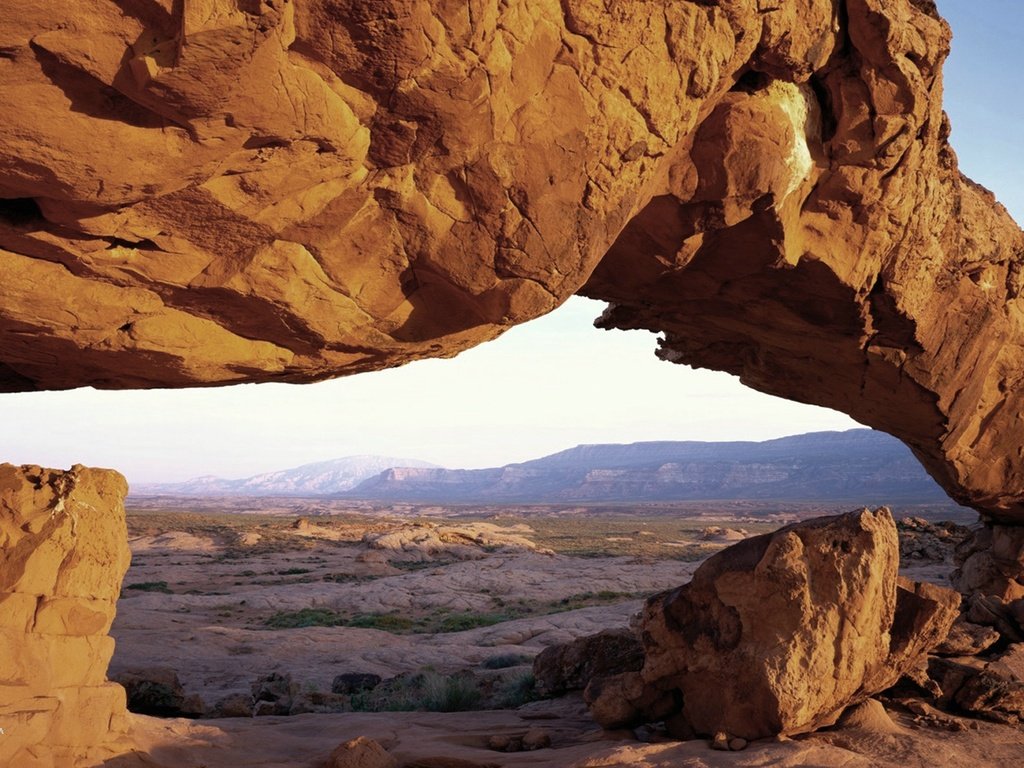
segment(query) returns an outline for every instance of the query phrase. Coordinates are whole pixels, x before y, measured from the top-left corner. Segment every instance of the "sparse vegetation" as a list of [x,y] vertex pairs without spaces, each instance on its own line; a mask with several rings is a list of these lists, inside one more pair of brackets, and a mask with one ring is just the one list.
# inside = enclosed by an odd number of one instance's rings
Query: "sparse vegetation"
[[148,581],[131,584],[125,586],[125,590],[134,590],[148,592],[156,592],[170,594],[172,593],[166,581]]
[[385,681],[371,690],[351,695],[350,708],[354,711],[370,712],[389,711],[423,711],[444,712],[467,711],[480,708],[485,698],[478,680],[470,673],[458,673],[447,675],[431,670],[427,670],[409,675],[404,675]]
[[450,675],[444,676],[437,673],[426,673],[423,677],[421,707],[427,711],[446,712],[468,711],[476,708],[482,697],[481,692],[472,676],[462,675]]
[[266,626],[275,629],[282,629],[301,628],[317,626],[327,627],[343,625],[346,621],[346,617],[332,610],[317,608],[305,608],[297,611],[285,611],[276,613],[264,622]]
[[487,658],[481,664],[482,668],[493,670],[509,668],[525,664],[532,661],[531,657],[523,654],[506,653],[493,656]]
[[540,698],[535,687],[535,679],[533,673],[529,670],[507,680],[501,687],[498,692],[495,703],[500,708],[513,709]]
[[410,618],[394,614],[370,613],[372,614],[358,614],[343,622],[344,626],[361,628],[376,629],[394,633],[403,633],[415,631],[416,623]]

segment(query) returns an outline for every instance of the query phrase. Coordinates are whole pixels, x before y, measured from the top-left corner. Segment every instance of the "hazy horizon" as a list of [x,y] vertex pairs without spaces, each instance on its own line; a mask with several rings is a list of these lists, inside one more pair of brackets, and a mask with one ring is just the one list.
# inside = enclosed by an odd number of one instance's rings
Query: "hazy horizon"
[[[561,453],[580,447],[602,445],[627,446],[651,443],[676,442],[705,442],[712,443],[753,442],[757,443],[811,434],[838,433],[862,430],[878,431],[858,424],[848,429],[838,430],[817,430],[797,433],[759,440],[730,439],[726,440],[664,440],[636,441],[621,443],[606,442],[598,443],[576,443],[549,453],[484,467],[469,467],[434,464],[442,469],[488,469],[513,464],[523,463]],[[373,454],[357,453],[323,458],[297,465],[283,466],[274,469],[237,476],[223,476],[207,473],[173,481],[138,481],[138,485],[165,485],[207,478],[215,478],[221,480],[242,480],[257,476],[323,464],[366,458],[383,458],[431,463],[418,456],[391,454]],[[403,467],[407,465],[396,464],[395,467]]]
[[[380,455],[422,459],[443,466],[478,468],[529,460],[583,443],[629,443],[656,440],[760,440],[817,431],[842,430],[861,426],[846,415],[757,393],[727,374],[673,365],[656,359],[654,333],[594,330],[591,321],[601,313],[603,304],[574,296],[556,311],[450,360],[425,360],[394,369],[309,385],[265,384],[209,389],[128,391],[81,390],[3,395],[0,399],[0,461],[61,467],[76,463],[115,468],[135,483],[174,482],[205,475],[238,478],[350,455]],[[1024,151],[1013,130],[1024,117],[1024,105],[1005,96],[1016,92],[1014,55],[1019,32],[1024,32],[1024,5],[1008,0],[991,0],[983,6],[940,0],[939,6],[954,28],[953,52],[946,66],[946,107],[954,127],[951,139],[965,174],[992,190],[1018,220],[1024,219],[1024,189],[1016,177]]]

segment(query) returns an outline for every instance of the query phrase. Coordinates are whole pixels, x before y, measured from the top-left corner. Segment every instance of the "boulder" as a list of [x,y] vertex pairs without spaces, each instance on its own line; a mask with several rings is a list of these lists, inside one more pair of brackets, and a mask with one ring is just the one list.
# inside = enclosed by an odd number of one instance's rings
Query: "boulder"
[[166,717],[200,717],[204,712],[204,706],[197,695],[187,696],[179,680],[177,673],[169,667],[152,667],[122,670],[111,678],[125,688],[127,696],[127,704],[129,711],[142,714]]
[[323,768],[397,768],[398,762],[377,742],[369,738],[361,736],[339,745],[330,755]]
[[97,764],[110,745],[120,741],[128,727],[124,688],[105,679],[115,644],[109,633],[122,580],[130,560],[123,503],[127,488],[124,478],[115,472],[75,466],[66,471],[2,464],[0,468],[0,710],[4,735],[0,737],[0,766],[16,766]]
[[804,732],[834,723],[845,708],[891,686],[945,636],[956,615],[960,595],[938,587],[897,581],[898,543],[895,525],[887,508],[805,521],[739,543],[709,558],[686,585],[648,599],[640,625],[646,659],[639,673],[625,673],[591,683],[587,698],[603,707],[611,701],[617,709],[612,726],[663,718],[678,732],[712,736],[720,732],[746,739]]
[[537,692],[544,696],[555,696],[574,690],[584,690],[593,677],[604,677],[627,671],[638,671],[643,663],[643,648],[635,633],[627,628],[605,630],[594,635],[576,639],[567,643],[548,647],[535,657],[533,664],[533,673]]

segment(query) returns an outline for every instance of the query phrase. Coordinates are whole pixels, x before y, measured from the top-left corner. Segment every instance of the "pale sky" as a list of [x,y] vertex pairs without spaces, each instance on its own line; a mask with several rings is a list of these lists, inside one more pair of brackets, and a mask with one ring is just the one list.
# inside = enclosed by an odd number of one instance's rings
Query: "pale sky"
[[[654,358],[654,335],[641,332],[605,332],[591,327],[603,304],[574,297],[559,310],[454,359],[421,361],[401,368],[311,385],[243,385],[228,388],[107,392],[91,390],[0,395],[0,460],[63,467],[76,463],[116,468],[134,482],[176,481],[203,474],[237,477],[355,454],[380,454],[425,460],[451,467],[483,467],[530,459],[581,443],[656,440],[758,440],[810,431],[858,427],[844,414],[770,397],[745,388],[733,376],[664,363]],[[1024,36],[1024,3],[1019,0],[939,0],[940,9],[952,23],[956,40],[946,70],[946,108],[954,125],[952,140],[965,173],[993,190],[1019,221],[1024,221],[1024,191],[1018,179],[1024,165],[1019,129],[1024,117],[1020,96],[1017,49]]]

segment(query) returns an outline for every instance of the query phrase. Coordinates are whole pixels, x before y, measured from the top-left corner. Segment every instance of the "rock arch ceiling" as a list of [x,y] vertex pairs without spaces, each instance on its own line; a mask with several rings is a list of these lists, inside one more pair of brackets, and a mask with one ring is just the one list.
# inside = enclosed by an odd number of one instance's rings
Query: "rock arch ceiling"
[[658,354],[667,360],[727,370],[764,392],[839,409],[905,440],[952,495],[997,522],[1024,522],[1024,426],[1021,422],[1021,232],[990,194],[959,174],[941,107],[941,67],[951,35],[929,0],[701,0],[666,2],[347,0],[81,0],[71,16],[63,6],[16,0],[0,22],[0,376],[2,390],[220,385],[248,381],[311,381],[456,353],[552,309],[575,292],[610,302],[601,325],[663,332]]

